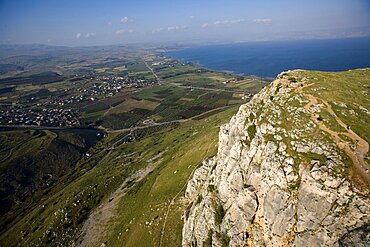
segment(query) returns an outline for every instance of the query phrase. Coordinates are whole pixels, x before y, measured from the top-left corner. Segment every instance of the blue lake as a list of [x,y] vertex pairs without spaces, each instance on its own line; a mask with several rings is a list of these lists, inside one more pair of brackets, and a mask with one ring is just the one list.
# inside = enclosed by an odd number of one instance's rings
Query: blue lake
[[230,71],[240,74],[274,78],[278,73],[291,69],[303,69],[329,71],[339,71],[358,68],[370,67],[370,36],[363,38],[336,39],[328,40],[281,41],[240,43],[220,45],[198,46],[164,54],[167,56],[195,63],[213,70]]

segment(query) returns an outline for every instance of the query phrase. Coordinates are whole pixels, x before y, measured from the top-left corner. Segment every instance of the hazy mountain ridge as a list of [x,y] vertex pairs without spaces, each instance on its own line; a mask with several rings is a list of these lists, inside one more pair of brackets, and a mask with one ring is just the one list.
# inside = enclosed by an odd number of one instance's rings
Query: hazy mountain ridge
[[[219,135],[218,155],[207,161],[197,170],[187,186],[186,197],[191,203],[185,217],[182,246],[340,246],[365,246],[369,238],[369,213],[370,207],[369,191],[368,136],[369,122],[368,79],[370,74],[368,69],[336,73],[330,73],[311,71],[291,71],[279,75],[277,80],[257,94],[250,102],[240,107],[239,111],[231,120],[229,124],[222,126]],[[357,97],[353,98],[354,90]]]

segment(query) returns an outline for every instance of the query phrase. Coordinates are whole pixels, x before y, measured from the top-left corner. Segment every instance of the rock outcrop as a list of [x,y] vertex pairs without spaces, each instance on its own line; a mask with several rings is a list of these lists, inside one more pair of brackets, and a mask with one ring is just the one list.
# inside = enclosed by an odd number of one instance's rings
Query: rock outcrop
[[[190,201],[189,209],[184,213],[183,246],[370,246],[370,201],[367,188],[359,190],[348,174],[350,160],[332,139],[329,134],[319,128],[316,122],[311,119],[312,113],[304,108],[309,102],[299,88],[309,86],[306,78],[292,82],[286,74],[280,74],[274,82],[252,98],[250,102],[241,106],[238,112],[229,123],[220,127],[218,155],[206,161],[196,170],[186,189],[185,197]],[[320,104],[311,105],[312,112],[320,112]]]

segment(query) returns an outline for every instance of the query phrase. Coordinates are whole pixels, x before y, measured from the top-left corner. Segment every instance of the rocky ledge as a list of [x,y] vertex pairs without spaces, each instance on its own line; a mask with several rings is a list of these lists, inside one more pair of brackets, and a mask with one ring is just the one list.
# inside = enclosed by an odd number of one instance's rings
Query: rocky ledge
[[370,246],[370,202],[368,190],[360,187],[353,182],[348,172],[351,161],[328,133],[319,128],[318,123],[311,118],[313,112],[320,111],[320,104],[313,104],[308,108],[309,100],[300,88],[310,86],[308,78],[303,78],[299,81],[288,79],[299,70],[280,74],[274,82],[252,98],[250,102],[241,106],[238,112],[229,123],[220,127],[218,155],[206,161],[195,172],[187,187],[185,196],[189,203],[189,209],[184,213],[183,246]]

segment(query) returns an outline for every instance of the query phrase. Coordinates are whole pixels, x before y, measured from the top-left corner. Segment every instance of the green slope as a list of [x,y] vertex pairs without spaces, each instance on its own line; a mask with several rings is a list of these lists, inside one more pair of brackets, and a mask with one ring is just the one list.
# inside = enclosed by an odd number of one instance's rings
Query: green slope
[[33,207],[39,203],[39,201],[49,193],[54,184],[58,183],[62,177],[74,169],[75,164],[84,154],[89,148],[97,142],[101,135],[99,131],[91,130],[50,131],[48,130],[6,130],[1,132],[0,137],[0,194],[1,208],[0,213],[1,219],[0,224],[2,231],[8,223],[12,223]]
[[[112,244],[122,245],[122,241],[135,246],[144,244],[151,245],[157,245],[160,238],[160,234],[163,224],[163,220],[159,222],[153,230],[154,236],[150,235],[148,230],[140,227],[143,221],[157,216],[152,214],[151,208],[158,207],[158,219],[164,219],[168,206],[168,202],[175,197],[174,204],[167,217],[165,233],[163,237],[163,244],[173,242],[180,243],[182,223],[181,216],[185,205],[179,205],[180,196],[188,179],[196,166],[200,165],[202,160],[215,154],[219,128],[222,123],[227,123],[237,109],[236,107],[200,120],[189,121],[178,125],[170,125],[152,134],[144,133],[137,134],[137,140],[129,143],[126,134],[112,134],[98,144],[90,152],[92,156],[81,159],[65,181],[66,187],[61,184],[56,185],[53,189],[53,195],[42,203],[5,234],[1,236],[0,243],[4,246],[14,246],[18,244],[25,246],[45,245],[52,246],[70,246],[81,234],[81,229],[84,222],[97,206],[109,202],[111,194],[133,173],[150,165],[154,162],[158,162],[156,168],[145,178],[137,183],[127,185],[130,189],[126,196],[122,197],[117,208],[117,217],[109,224],[109,228],[102,230],[104,238],[102,241],[108,241]],[[121,239],[117,239],[115,233],[119,234],[120,229],[127,225],[133,215],[138,219],[131,231],[126,232]]]

